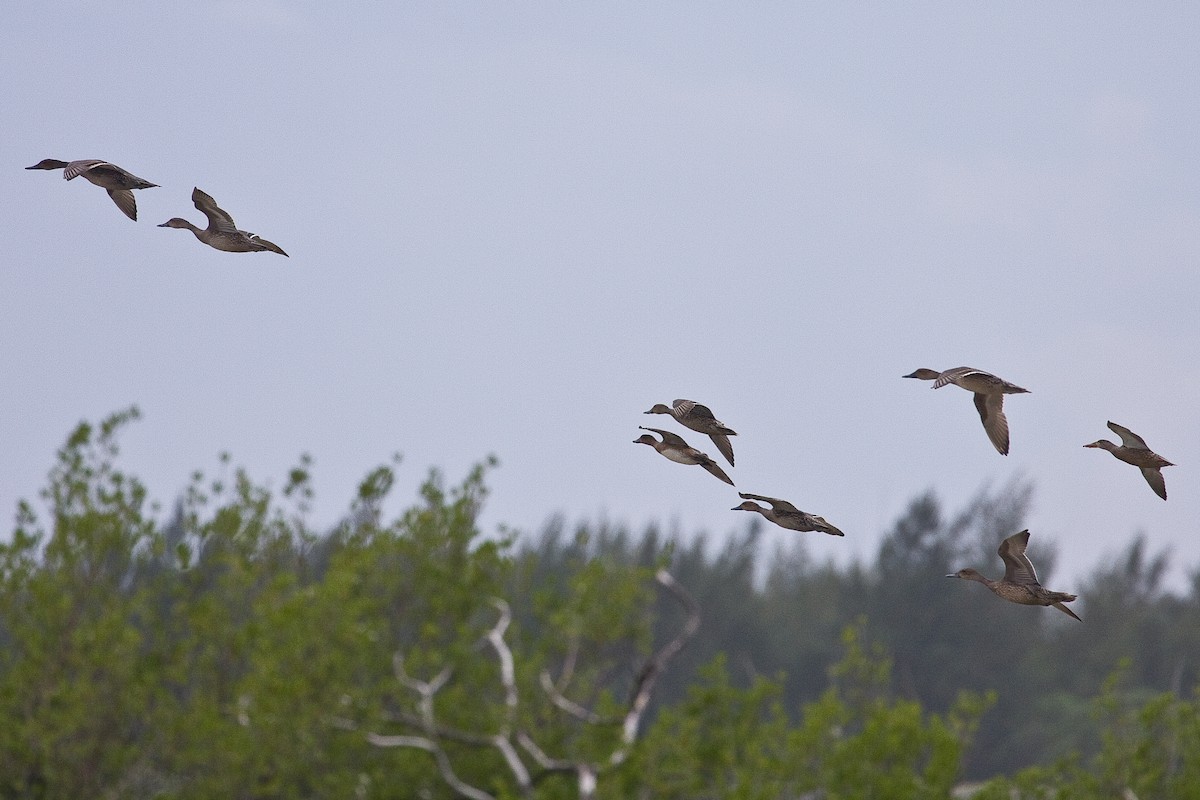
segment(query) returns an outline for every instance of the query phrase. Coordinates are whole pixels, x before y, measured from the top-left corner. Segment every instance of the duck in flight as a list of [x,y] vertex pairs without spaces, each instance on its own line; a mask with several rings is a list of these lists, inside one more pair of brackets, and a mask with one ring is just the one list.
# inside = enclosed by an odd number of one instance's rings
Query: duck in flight
[[975,404],[988,437],[999,453],[1006,456],[1009,452],[1009,428],[1003,409],[1003,398],[1005,394],[1026,393],[1030,391],[989,373],[969,367],[957,367],[943,372],[922,368],[902,377],[934,381],[933,388],[937,389],[952,383],[973,393]]
[[651,431],[663,437],[661,442],[649,434],[643,434],[633,442],[649,445],[665,457],[677,463],[688,465],[699,465],[719,479],[732,486],[733,482],[717,463],[706,454],[688,445],[682,437],[668,431],[640,426],[639,429]]
[[1026,605],[1052,606],[1077,620],[1082,621],[1076,614],[1063,604],[1077,599],[1076,595],[1067,593],[1050,591],[1040,585],[1033,564],[1025,553],[1031,533],[1026,529],[1003,540],[997,552],[1005,564],[1005,573],[1003,579],[991,580],[969,567],[945,576],[981,582],[999,597],[1010,602]]
[[1103,439],[1083,446],[1089,448],[1104,449],[1122,461],[1139,467],[1147,482],[1155,493],[1165,501],[1167,497],[1165,482],[1160,468],[1175,465],[1150,449],[1142,438],[1127,428],[1110,421],[1106,425],[1121,438],[1122,444],[1118,446],[1110,441]]
[[191,230],[200,241],[218,250],[229,252],[255,252],[268,251],[287,256],[283,249],[257,235],[237,228],[230,214],[219,207],[211,196],[195,187],[192,194],[192,200],[196,208],[205,214],[208,220],[207,229],[199,229],[187,220],[180,218],[172,218],[157,227],[179,228]]
[[54,159],[45,159],[24,169],[31,170],[47,170],[64,169],[64,179],[69,181],[81,176],[90,182],[107,190],[108,195],[122,212],[132,220],[137,221],[136,201],[131,190],[157,187],[157,185],[143,179],[114,164],[99,159],[87,159],[68,162]]
[[[836,536],[844,536],[843,532],[829,523],[822,517],[799,510],[790,502],[774,498],[739,492],[739,496],[746,501],[731,509],[757,512],[770,521],[784,528],[805,532],[817,531]],[[759,500],[770,504],[771,508],[764,508],[751,500]]]

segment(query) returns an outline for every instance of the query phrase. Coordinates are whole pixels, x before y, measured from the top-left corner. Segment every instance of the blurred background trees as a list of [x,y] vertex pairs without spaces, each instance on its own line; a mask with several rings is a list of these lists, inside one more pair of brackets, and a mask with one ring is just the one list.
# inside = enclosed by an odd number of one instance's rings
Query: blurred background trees
[[1139,534],[1113,560],[1075,587],[1053,580],[1054,543],[1036,534],[1030,549],[1044,584],[1078,593],[1083,625],[1052,610],[1006,605],[980,587],[942,577],[962,565],[999,573],[998,542],[1022,527],[1032,488],[1021,483],[983,491],[958,511],[947,511],[933,494],[915,498],[887,535],[872,563],[816,563],[799,537],[763,528],[757,519],[719,545],[707,539],[552,520],[537,536],[486,537],[476,527],[489,461],[452,486],[432,471],[413,505],[392,519],[382,519],[395,465],[370,470],[340,524],[328,532],[308,528],[309,464],[303,459],[275,492],[236,469],[220,480],[197,473],[169,514],[151,506],[143,483],[118,468],[118,433],[138,415],[133,409],[73,430],[54,462],[40,508],[21,503],[0,561],[0,798],[528,797],[948,797],[954,785],[973,780],[981,797],[1200,796],[1200,572],[1182,594],[1162,587],[1167,558]]

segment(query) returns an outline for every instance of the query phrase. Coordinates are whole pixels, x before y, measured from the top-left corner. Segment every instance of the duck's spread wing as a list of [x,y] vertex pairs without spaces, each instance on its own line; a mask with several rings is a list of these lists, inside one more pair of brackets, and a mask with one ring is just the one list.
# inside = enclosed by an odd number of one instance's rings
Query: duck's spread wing
[[121,211],[132,220],[136,221],[137,217],[136,201],[131,190],[125,189],[108,189],[107,193]]
[[690,447],[682,437],[672,432],[660,429],[646,427],[642,427],[642,429],[651,431],[659,434],[662,438],[664,444],[676,448],[688,448]]
[[1040,585],[1033,564],[1025,553],[1030,535],[1029,530],[1024,530],[1003,540],[997,552],[1005,564],[1005,573],[1004,580],[1025,585]]
[[674,412],[677,417],[682,417],[686,416],[698,419],[705,419],[712,420],[716,418],[708,407],[691,400],[681,399],[675,399],[672,405]]
[[1156,494],[1164,500],[1166,500],[1167,496],[1164,478],[1159,468],[1145,467],[1141,467],[1141,472],[1150,486]]
[[986,433],[997,451],[1004,455],[1008,454],[1010,441],[1008,424],[1003,411],[1003,394],[993,394],[987,395],[976,393],[973,398]]
[[194,188],[192,199],[196,208],[205,214],[209,222],[209,228],[218,232],[231,233],[236,233],[237,229],[232,217],[217,205],[212,197],[198,188]]
[[732,486],[735,484],[729,477],[716,462],[706,457],[701,463],[705,470],[719,479]]
[[734,464],[734,456],[731,444],[728,435],[717,433],[710,433],[710,438],[718,450],[727,461],[733,466]]
[[956,367],[941,372],[935,380],[932,388],[937,389],[951,383],[957,383],[957,381],[966,375],[978,371],[968,367]]
[[70,162],[64,169],[64,179],[71,180],[97,167],[110,166],[108,163],[97,159],[84,159]]
[[1119,436],[1124,446],[1133,449],[1149,449],[1145,441],[1139,436],[1127,428],[1110,421],[1106,424],[1111,430]]
[[777,511],[800,514],[803,513],[792,504],[787,501],[775,498],[746,493],[739,492],[739,498],[751,500],[756,500],[768,503]]

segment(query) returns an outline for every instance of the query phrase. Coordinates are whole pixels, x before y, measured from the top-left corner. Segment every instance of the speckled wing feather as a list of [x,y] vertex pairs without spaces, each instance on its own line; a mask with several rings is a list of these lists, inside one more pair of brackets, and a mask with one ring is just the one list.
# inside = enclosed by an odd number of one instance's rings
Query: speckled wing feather
[[1005,573],[1004,580],[1017,584],[1028,585],[1040,585],[1033,564],[1025,553],[1031,533],[1026,529],[1003,540],[997,552],[1005,564]]

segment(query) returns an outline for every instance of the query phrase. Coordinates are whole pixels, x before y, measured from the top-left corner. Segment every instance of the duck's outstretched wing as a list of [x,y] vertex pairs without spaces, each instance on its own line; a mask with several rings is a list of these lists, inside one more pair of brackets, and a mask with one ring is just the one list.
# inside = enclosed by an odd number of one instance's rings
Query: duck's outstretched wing
[[236,234],[238,230],[231,215],[219,207],[211,196],[195,187],[192,194],[192,200],[196,208],[206,215],[209,223],[208,228],[218,232]]
[[734,466],[734,456],[731,443],[727,434],[711,433],[708,435],[718,450],[731,466]]
[[1107,426],[1120,437],[1123,445],[1128,448],[1149,450],[1148,446],[1142,438],[1128,429],[1111,421],[1107,421]]
[[1140,469],[1142,474],[1154,492],[1164,500],[1168,499],[1165,485],[1165,481],[1160,468],[1154,467],[1141,467]]
[[69,162],[64,169],[64,178],[69,181],[94,169],[104,167],[110,167],[121,172],[120,168],[98,159],[83,159]]
[[131,190],[127,189],[106,189],[107,193],[120,210],[128,217],[132,220],[137,221],[137,216],[136,201]]
[[1008,424],[1003,409],[1003,394],[984,394],[974,393],[974,401],[986,433],[997,451],[1003,455],[1008,455],[1010,441]]
[[643,426],[639,426],[639,429],[651,431],[657,433],[662,437],[663,443],[671,447],[682,449],[691,447],[682,437],[670,431]]
[[769,503],[775,511],[780,511],[799,514],[804,512],[802,512],[790,502],[776,498],[746,493],[739,492],[739,497],[748,500],[757,500],[763,502]]
[[1026,529],[1003,540],[997,552],[1005,564],[1005,573],[1004,580],[1014,583],[1025,585],[1040,585],[1033,565],[1026,553],[1030,532]]
[[969,367],[956,367],[941,372],[934,381],[933,388],[936,389],[952,383],[957,385],[959,381],[969,377],[998,380],[995,376],[977,369]]
[[734,483],[718,464],[710,458],[705,456],[703,461],[701,461],[701,466],[711,474],[733,487]]

